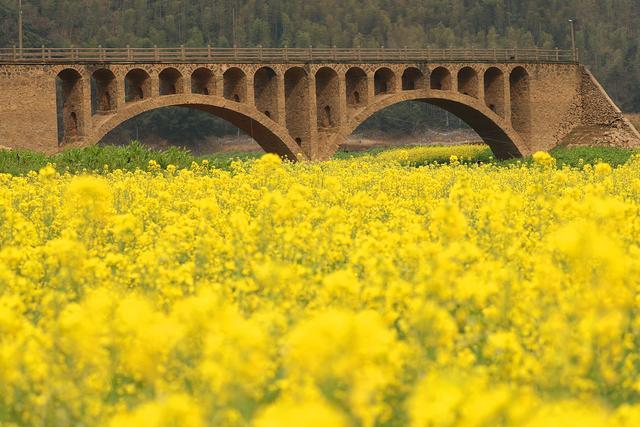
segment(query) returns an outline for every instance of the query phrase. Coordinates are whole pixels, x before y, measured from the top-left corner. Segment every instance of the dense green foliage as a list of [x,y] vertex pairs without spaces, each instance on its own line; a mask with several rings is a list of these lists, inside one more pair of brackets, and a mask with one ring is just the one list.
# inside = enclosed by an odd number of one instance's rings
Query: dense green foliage
[[[300,0],[194,0],[190,1],[168,0],[86,0],[80,1],[58,0],[25,0],[24,11],[28,44],[103,46],[201,45],[233,46],[234,28],[237,45],[242,46],[356,46],[504,47],[570,47],[570,36],[567,20],[573,17],[578,19],[578,45],[583,54],[582,59],[589,64],[617,100],[628,110],[640,110],[640,49],[640,32],[637,23],[640,18],[640,3],[635,0],[398,0],[327,0],[319,2],[308,2]],[[15,19],[15,0],[0,0],[0,45],[7,46],[16,42]],[[234,8],[236,20],[233,24]]]
[[[301,47],[314,46],[415,47],[571,47],[568,18],[578,18],[577,41],[582,60],[590,67],[616,101],[627,111],[640,111],[640,31],[637,24],[640,18],[640,3],[636,0],[449,0],[327,0],[320,2],[297,0],[205,0],[180,1],[176,0],[28,0],[24,0],[26,45],[87,46],[151,46],[202,45],[233,46],[234,40],[238,46],[282,46]],[[232,133],[233,129],[203,115],[191,115],[192,125],[163,129],[163,123],[171,123],[170,116],[176,116],[176,123],[184,123],[179,110],[173,109],[169,112],[150,113],[125,127],[126,133],[121,138],[142,137],[135,128],[159,134],[177,143],[180,138],[188,142],[205,137]],[[422,121],[444,127],[443,120],[430,117],[426,105],[392,111],[383,119],[372,120],[364,127],[406,132],[416,131],[416,123]],[[15,0],[0,0],[0,46],[9,46],[17,42]]]
[[0,150],[0,173],[8,173],[14,175],[24,175],[31,171],[37,171],[49,163],[54,164],[59,172],[68,171],[72,173],[79,173],[85,171],[98,171],[109,170],[120,169],[124,170],[147,169],[150,160],[154,160],[162,167],[172,164],[179,168],[188,168],[192,162],[207,160],[212,167],[227,168],[233,160],[240,157],[246,159],[260,156],[263,153],[218,153],[214,155],[201,157],[195,157],[188,151],[174,147],[161,151],[152,150],[138,142],[133,142],[125,146],[94,146],[77,149],[71,149],[52,156],[26,150],[6,151]]
[[[234,160],[246,160],[260,157],[264,153],[256,152],[217,153],[205,156],[195,156],[188,151],[174,147],[161,151],[152,150],[136,141],[124,146],[95,146],[68,150],[52,156],[30,151],[0,151],[0,172],[15,175],[25,175],[31,171],[37,171],[49,164],[53,164],[59,172],[81,173],[85,171],[112,171],[116,169],[131,171],[138,169],[148,169],[149,161],[154,160],[163,168],[171,164],[179,168],[189,168],[193,162],[201,163],[205,160],[211,167],[228,169]],[[444,164],[449,163],[452,155],[459,157],[460,162],[465,164],[484,163],[495,163],[507,166],[521,162],[532,163],[530,158],[500,162],[495,160],[489,148],[473,146],[425,147],[421,150],[407,149],[413,152],[413,157],[400,163],[407,166],[416,167],[434,163]],[[623,164],[639,151],[605,147],[587,148],[557,148],[550,153],[557,159],[557,166],[581,167],[585,164],[594,164],[600,161],[606,162],[615,167]],[[392,160],[404,157],[400,153],[404,148],[384,149],[376,148],[371,150],[352,153],[339,152],[335,155],[335,159],[347,159],[366,156],[381,156]]]

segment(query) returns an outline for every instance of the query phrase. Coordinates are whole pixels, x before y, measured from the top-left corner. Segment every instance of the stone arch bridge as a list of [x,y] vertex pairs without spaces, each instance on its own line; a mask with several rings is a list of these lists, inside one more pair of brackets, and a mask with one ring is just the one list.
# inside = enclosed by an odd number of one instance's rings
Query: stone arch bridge
[[311,49],[182,49],[24,49],[0,49],[0,145],[54,153],[66,148],[96,144],[109,132],[127,120],[147,111],[168,106],[184,106],[208,112],[227,120],[251,136],[265,150],[294,160],[331,158],[341,142],[369,117],[382,109],[401,102],[417,100],[441,107],[463,120],[488,144],[498,158],[518,157],[561,145],[600,144],[628,147],[640,144],[640,134],[625,118],[588,70],[577,62],[573,51],[539,50]]

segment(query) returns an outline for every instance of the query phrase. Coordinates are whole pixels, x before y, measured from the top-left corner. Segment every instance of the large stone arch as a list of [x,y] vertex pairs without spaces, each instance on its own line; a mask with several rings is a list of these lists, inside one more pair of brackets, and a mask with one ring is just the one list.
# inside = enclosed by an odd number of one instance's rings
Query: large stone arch
[[230,102],[222,97],[199,94],[179,94],[156,97],[139,101],[133,104],[128,104],[95,128],[90,136],[83,145],[95,145],[108,133],[128,120],[145,112],[165,107],[172,107],[176,106],[194,108],[217,116],[233,124],[250,136],[267,152],[274,153],[294,161],[301,160],[305,158],[300,149],[283,126],[271,120],[261,112],[250,106],[242,103]]
[[83,103],[84,93],[83,76],[79,71],[73,68],[67,68],[60,71],[56,76],[56,111],[58,123],[58,146],[74,143],[85,134],[84,114]]
[[342,129],[336,140],[347,138],[363,122],[378,111],[396,104],[407,101],[422,101],[439,107],[458,117],[473,129],[492,150],[497,159],[505,159],[521,157],[530,154],[530,150],[524,139],[511,127],[510,123],[498,115],[488,107],[481,100],[470,97],[460,93],[428,90],[418,90],[409,92],[402,92],[392,96],[381,98],[356,114],[352,118]]

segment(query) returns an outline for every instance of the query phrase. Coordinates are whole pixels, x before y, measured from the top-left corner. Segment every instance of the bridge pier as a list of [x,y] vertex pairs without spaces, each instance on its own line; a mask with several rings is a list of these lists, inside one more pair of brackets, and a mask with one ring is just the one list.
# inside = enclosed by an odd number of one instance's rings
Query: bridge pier
[[607,145],[629,147],[640,145],[640,136],[586,68],[570,61],[540,62],[486,61],[425,61],[417,58],[384,62],[384,56],[362,61],[310,60],[298,52],[287,51],[288,61],[265,62],[248,60],[244,62],[198,61],[193,63],[102,61],[69,59],[68,63],[3,61],[0,49],[0,145],[18,149],[30,149],[52,153],[71,147],[95,144],[108,132],[126,120],[145,111],[175,105],[197,108],[228,120],[247,132],[265,149],[293,159],[328,159],[334,154],[338,144],[374,113],[397,103],[418,100],[442,107],[470,125],[500,158],[526,155],[538,150],[548,150],[559,145]]

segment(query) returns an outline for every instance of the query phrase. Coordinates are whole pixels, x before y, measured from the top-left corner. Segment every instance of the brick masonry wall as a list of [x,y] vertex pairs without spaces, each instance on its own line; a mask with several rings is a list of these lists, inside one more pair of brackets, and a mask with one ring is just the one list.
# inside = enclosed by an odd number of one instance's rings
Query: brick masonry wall
[[[0,65],[0,145],[15,148],[25,148],[51,153],[69,147],[95,144],[110,129],[141,112],[170,105],[192,105],[222,117],[245,129],[267,150],[290,156],[301,151],[305,158],[324,159],[332,156],[341,140],[345,138],[361,123],[377,111],[399,102],[421,100],[437,105],[457,115],[475,129],[499,156],[526,155],[538,150],[548,150],[558,145],[602,144],[628,147],[640,145],[640,136],[585,68],[568,64],[384,63],[350,64],[277,64],[267,65],[273,72],[266,87],[264,79],[254,79],[255,72],[266,64],[184,64],[50,65]],[[67,68],[74,68],[82,77],[81,92],[74,94],[83,98],[67,104],[80,105],[78,139],[68,138],[58,145],[56,110],[56,75]],[[100,110],[92,114],[91,75],[99,69],[106,69],[115,77],[109,89],[112,111]],[[128,73],[135,69],[144,78],[143,99],[131,103],[125,100],[137,98],[136,93],[126,96],[125,81]],[[192,75],[196,69],[201,76],[203,68],[211,72],[206,94],[191,94]],[[440,67],[450,72],[449,90],[432,90],[432,71]],[[403,89],[403,74],[406,70],[416,85]],[[161,96],[161,89],[178,93]],[[355,104],[354,91],[358,91],[359,104]],[[294,143],[297,136],[302,139],[301,145]],[[168,87],[166,75],[172,76]],[[241,102],[233,100],[237,94]]]

